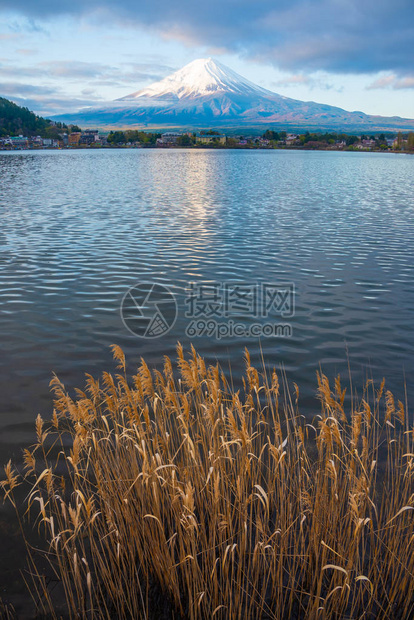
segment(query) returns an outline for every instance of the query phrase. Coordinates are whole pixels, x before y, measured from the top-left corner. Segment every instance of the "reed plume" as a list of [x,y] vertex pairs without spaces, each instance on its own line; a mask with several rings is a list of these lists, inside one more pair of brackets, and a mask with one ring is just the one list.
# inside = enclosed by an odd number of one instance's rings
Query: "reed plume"
[[87,375],[85,388],[71,398],[56,377],[50,382],[56,398],[52,421],[36,420],[37,444],[23,454],[26,470],[22,479],[8,463],[2,484],[7,501],[15,502],[14,488],[20,483],[30,484],[26,510],[44,533],[45,547],[42,554],[29,548],[30,589],[40,613],[59,618],[44,567],[45,559],[62,590],[69,618],[128,618],[249,619],[414,618],[414,443],[405,408],[382,385],[377,392],[368,384],[358,405],[346,405],[345,391],[338,376],[332,388],[326,375],[318,374],[319,411],[311,421],[298,414],[299,388],[295,385],[293,403],[285,388],[286,380],[275,373],[258,373],[247,352],[243,392],[232,390],[218,366],[208,367],[193,348],[187,357],[180,345],[176,366],[166,357],[162,372],[150,370],[144,360],[129,381],[123,351],[114,345],[113,352],[121,374],[106,374],[99,380]]

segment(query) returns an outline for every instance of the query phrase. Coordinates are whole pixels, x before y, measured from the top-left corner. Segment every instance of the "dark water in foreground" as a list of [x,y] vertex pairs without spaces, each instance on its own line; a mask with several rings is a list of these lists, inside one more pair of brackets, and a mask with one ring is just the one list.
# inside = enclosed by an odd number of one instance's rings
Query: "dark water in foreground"
[[[284,365],[288,378],[300,385],[304,412],[310,415],[318,410],[313,398],[319,364],[330,377],[339,372],[347,373],[347,349],[356,385],[361,385],[367,373],[379,381],[385,375],[389,386],[403,399],[405,375],[411,405],[414,400],[414,157],[386,154],[262,151],[115,150],[7,153],[0,154],[0,342],[1,348],[0,465],[12,456],[18,461],[21,447],[33,440],[33,422],[38,412],[47,417],[52,413],[48,385],[53,370],[70,387],[82,385],[84,372],[95,374],[114,368],[109,347],[114,342],[124,347],[131,368],[143,355],[150,364],[158,363],[164,354],[174,355],[176,341],[191,342],[184,332],[192,320],[185,315],[188,282],[218,284],[232,288],[259,283],[295,283],[295,313],[284,319],[271,310],[267,318],[255,317],[240,307],[231,317],[247,326],[272,322],[290,324],[291,338],[232,337],[218,340],[212,335],[192,338],[196,348],[211,361],[219,360],[226,367],[230,360],[236,381],[242,367],[243,348],[249,347],[254,362],[260,364],[260,346],[269,365]],[[128,288],[141,281],[170,285],[178,297],[178,319],[169,333],[157,339],[139,339],[126,329],[120,317],[120,304]],[[220,298],[219,315],[224,309]]]

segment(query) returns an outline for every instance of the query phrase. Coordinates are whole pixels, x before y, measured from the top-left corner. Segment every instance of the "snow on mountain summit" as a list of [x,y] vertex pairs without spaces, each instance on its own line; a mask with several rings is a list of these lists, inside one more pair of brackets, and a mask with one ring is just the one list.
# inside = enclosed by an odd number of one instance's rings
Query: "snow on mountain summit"
[[123,101],[134,100],[141,98],[157,98],[178,100],[230,93],[242,95],[271,95],[272,93],[254,84],[219,62],[211,58],[194,60],[179,70],[163,79],[145,88],[122,98]]

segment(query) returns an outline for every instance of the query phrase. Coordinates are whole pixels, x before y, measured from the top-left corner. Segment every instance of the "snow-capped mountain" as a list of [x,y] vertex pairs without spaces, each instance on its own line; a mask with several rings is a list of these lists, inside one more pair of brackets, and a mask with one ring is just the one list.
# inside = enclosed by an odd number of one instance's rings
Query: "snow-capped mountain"
[[414,120],[391,117],[370,116],[361,112],[349,112],[340,108],[313,102],[304,102],[279,95],[256,85],[215,60],[210,58],[195,60],[169,76],[145,88],[124,97],[101,109],[88,108],[71,115],[62,115],[57,119],[92,126],[120,127],[135,126],[142,128],[196,128],[218,126],[229,128],[260,127],[301,128],[352,131],[381,131],[403,129],[407,130],[414,129]]
[[259,87],[217,61],[209,58],[195,60],[176,72],[144,89],[120,99],[122,101],[138,100],[142,98],[151,98],[177,100],[193,99],[199,97],[208,97],[212,95],[227,94],[250,96],[251,97],[258,96],[275,95],[269,91]]

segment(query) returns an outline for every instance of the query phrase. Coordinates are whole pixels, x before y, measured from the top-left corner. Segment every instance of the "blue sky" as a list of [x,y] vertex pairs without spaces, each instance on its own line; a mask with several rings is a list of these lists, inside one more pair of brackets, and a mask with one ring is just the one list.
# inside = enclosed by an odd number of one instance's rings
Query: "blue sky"
[[372,114],[393,115],[414,118],[414,0],[213,0],[198,4],[191,0],[119,0],[115,3],[105,0],[0,0],[0,95],[9,98],[46,116],[116,99],[158,80],[196,58],[212,56],[257,84],[284,95],[303,100],[312,100]]

